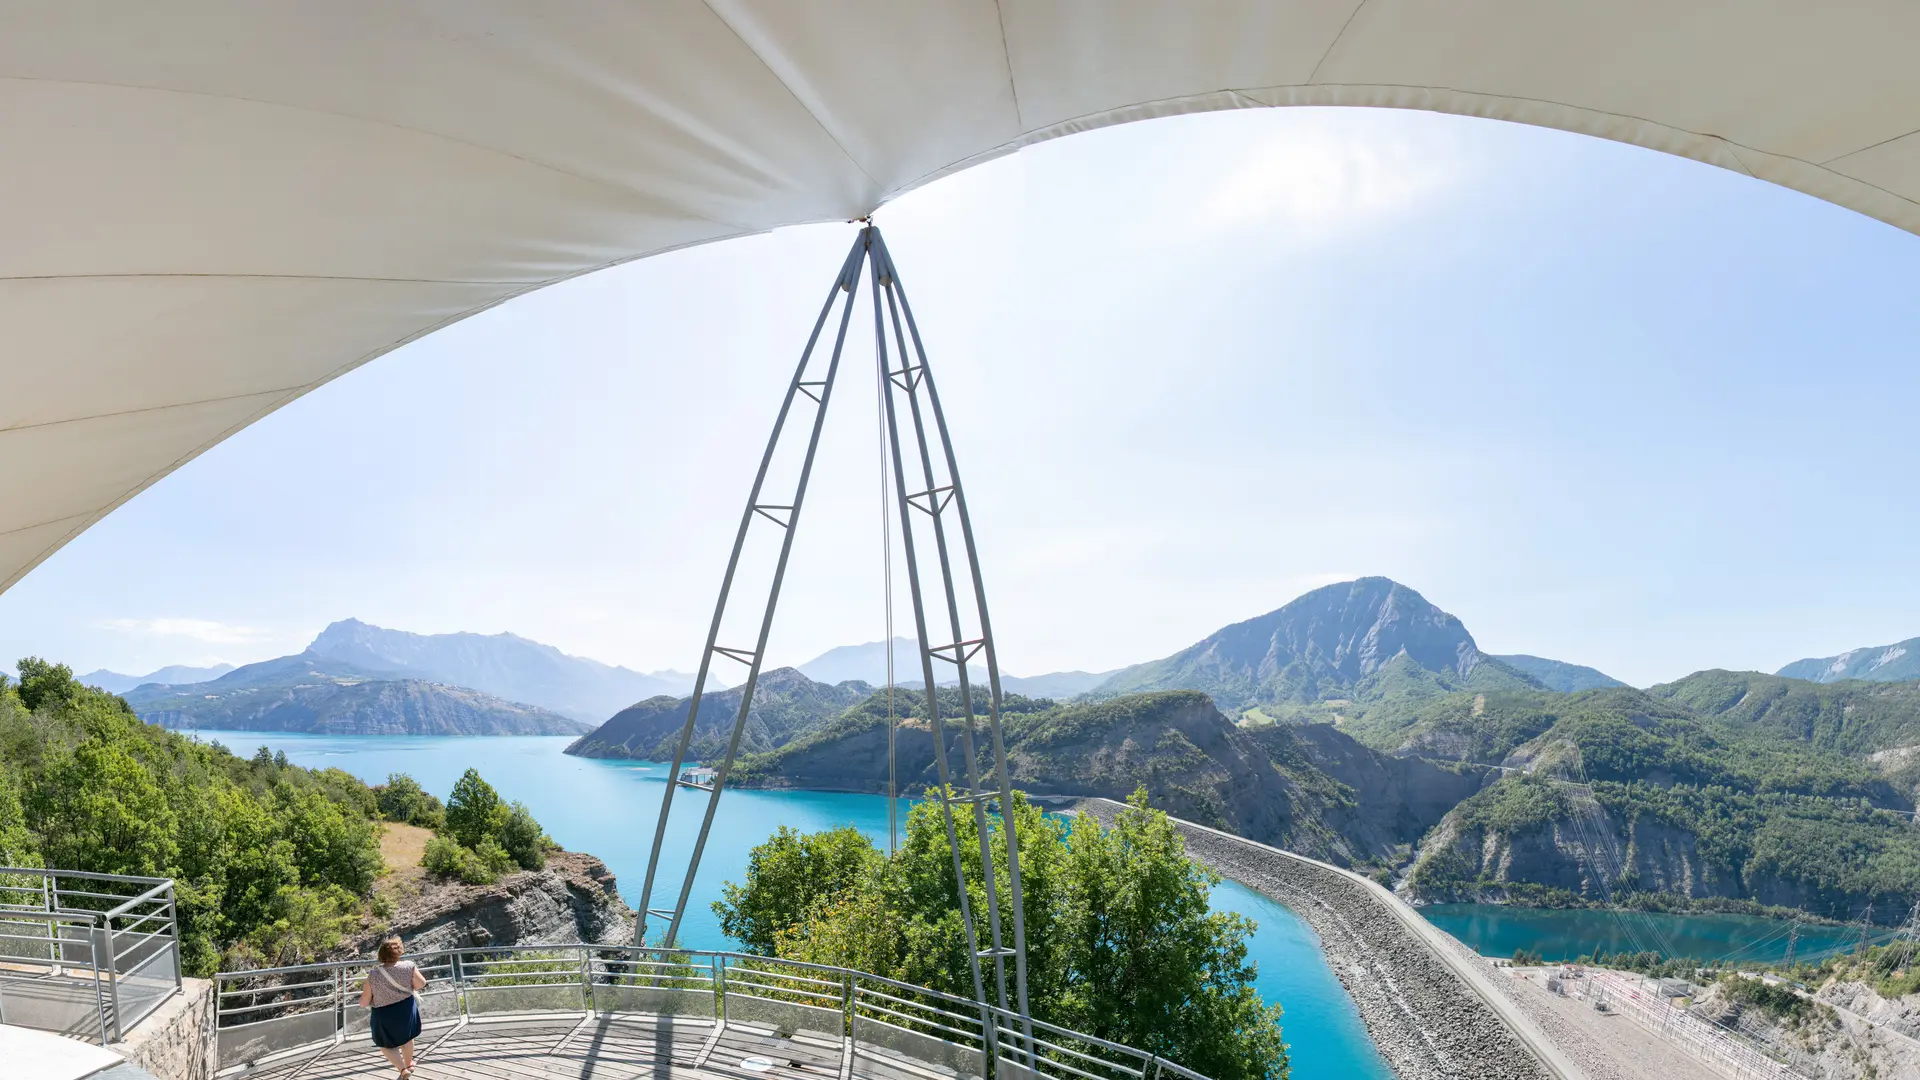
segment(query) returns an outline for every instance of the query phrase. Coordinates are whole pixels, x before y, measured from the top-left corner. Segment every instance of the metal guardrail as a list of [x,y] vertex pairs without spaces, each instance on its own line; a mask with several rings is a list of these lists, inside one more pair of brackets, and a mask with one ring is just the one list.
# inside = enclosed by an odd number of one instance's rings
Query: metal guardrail
[[177,912],[172,879],[0,866],[0,1023],[51,1030],[106,1043],[117,1041],[181,987],[181,974]]
[[[1204,1080],[1208,1078],[1152,1054],[951,994],[851,969],[732,952],[568,946],[469,947],[411,957],[430,981],[420,998],[424,1037],[451,1030],[473,1017],[491,1014],[591,1016],[647,1015],[770,1026],[784,1032],[812,1032],[845,1042],[851,1055],[905,1058],[955,1073],[1004,1080]],[[223,1073],[273,1060],[321,1053],[367,1033],[370,1011],[357,1004],[371,962],[360,960],[220,973],[216,978],[217,1068]]]

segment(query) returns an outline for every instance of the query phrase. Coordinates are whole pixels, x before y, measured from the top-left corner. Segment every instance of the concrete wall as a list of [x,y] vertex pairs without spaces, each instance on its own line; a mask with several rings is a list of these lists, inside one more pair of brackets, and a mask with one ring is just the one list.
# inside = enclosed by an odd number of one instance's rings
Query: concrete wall
[[183,991],[169,998],[117,1043],[108,1047],[160,1080],[211,1080],[215,1069],[214,1044],[214,1015],[215,995],[212,980],[183,979]]

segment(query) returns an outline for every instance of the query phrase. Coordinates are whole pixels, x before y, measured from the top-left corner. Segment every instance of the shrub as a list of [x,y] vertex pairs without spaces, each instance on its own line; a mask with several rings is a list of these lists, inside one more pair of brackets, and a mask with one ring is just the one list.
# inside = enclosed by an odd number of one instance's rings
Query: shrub
[[544,867],[546,851],[554,845],[525,806],[515,801],[510,807],[505,821],[498,834],[498,843],[519,867],[532,870]]
[[474,849],[473,854],[489,880],[496,880],[501,876],[516,869],[514,857],[491,836],[482,839],[479,845]]
[[437,835],[426,844],[421,864],[430,873],[440,876],[454,878],[468,884],[480,885],[489,884],[498,879],[500,873],[486,862],[480,854],[446,835]]
[[1723,995],[1727,1000],[1756,1008],[1777,1020],[1801,1020],[1812,1011],[1812,1003],[1787,987],[1768,983],[1760,979],[1730,973],[1718,983]]

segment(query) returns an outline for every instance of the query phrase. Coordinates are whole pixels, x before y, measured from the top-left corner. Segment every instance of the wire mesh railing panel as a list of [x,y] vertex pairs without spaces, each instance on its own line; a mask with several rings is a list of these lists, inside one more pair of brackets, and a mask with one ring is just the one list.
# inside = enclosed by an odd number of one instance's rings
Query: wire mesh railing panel
[[92,913],[67,914],[17,910],[0,915],[0,1023],[56,1032],[103,1044],[116,1037],[111,977],[94,964],[95,958],[106,955],[105,936]]
[[263,1060],[283,1053],[334,1042],[339,1037],[346,964],[323,964],[221,974],[216,977],[215,1007],[217,1030],[216,1063],[220,1069]]
[[589,983],[594,1011],[604,1014],[641,1014],[697,1018],[717,1018],[719,1014],[719,961],[713,957],[697,957],[683,952],[631,951],[589,954]]
[[[72,981],[81,969],[100,997],[98,1040],[116,1041],[180,987],[182,977],[173,886],[171,879],[0,866],[0,965],[13,964],[12,1023],[27,1025],[44,1014],[64,1023]],[[50,978],[68,979],[39,988],[21,985],[18,964],[45,964]],[[49,1000],[44,1006],[32,1003],[36,994]]]
[[[1021,1017],[1009,1011],[995,1009],[993,1013],[996,1029],[996,1078],[1020,1080],[1140,1080],[1153,1072],[1158,1060],[1142,1051],[1044,1022]],[[1031,1027],[1031,1038],[1026,1037],[1023,1029]]]
[[169,947],[148,951],[132,968],[116,976],[116,1023],[121,1031],[128,1031],[149,1015],[177,990],[180,984],[177,951]]
[[856,974],[851,978],[849,1010],[855,1053],[878,1058],[903,1058],[960,1076],[985,1076],[987,1062],[985,1027],[978,1003],[867,974]]
[[726,955],[721,958],[722,1002],[723,1016],[728,1023],[766,1026],[785,1033],[810,1032],[838,1039],[845,1033],[846,971],[765,957]]
[[589,1010],[584,955],[576,950],[540,950],[506,953],[462,954],[459,958],[460,980],[464,991],[466,1012],[470,1015],[493,1013],[583,1013]]

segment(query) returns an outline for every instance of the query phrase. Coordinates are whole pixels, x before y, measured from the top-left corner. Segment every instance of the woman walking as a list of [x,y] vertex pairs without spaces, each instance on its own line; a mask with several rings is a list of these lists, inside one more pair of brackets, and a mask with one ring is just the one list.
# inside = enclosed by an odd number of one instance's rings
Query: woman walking
[[414,1062],[413,1043],[421,1031],[421,1021],[415,992],[427,987],[427,980],[412,961],[402,960],[403,943],[397,934],[383,940],[378,949],[379,964],[368,971],[360,999],[362,1007],[371,1007],[371,1040],[398,1070],[402,1080],[410,1080]]

